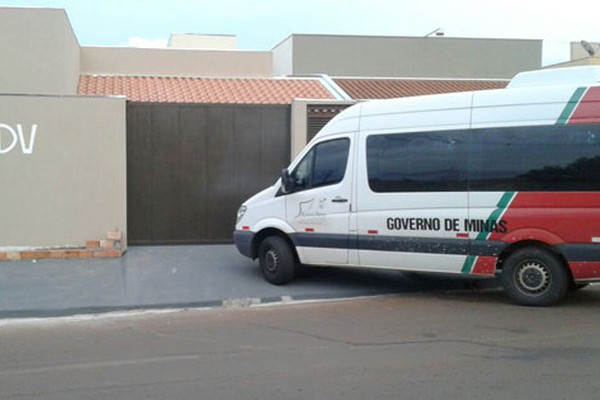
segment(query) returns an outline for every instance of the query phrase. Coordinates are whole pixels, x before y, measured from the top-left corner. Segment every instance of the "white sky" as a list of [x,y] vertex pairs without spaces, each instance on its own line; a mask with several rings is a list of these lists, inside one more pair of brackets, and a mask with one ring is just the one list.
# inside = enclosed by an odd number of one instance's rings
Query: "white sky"
[[33,6],[65,8],[81,45],[140,46],[164,46],[172,33],[236,34],[240,49],[268,50],[292,33],[416,36],[423,36],[437,28],[442,28],[448,37],[544,39],[543,65],[569,60],[569,42],[584,40],[600,43],[600,0],[571,0],[567,2],[544,0],[221,0],[138,0],[0,0],[1,6]]

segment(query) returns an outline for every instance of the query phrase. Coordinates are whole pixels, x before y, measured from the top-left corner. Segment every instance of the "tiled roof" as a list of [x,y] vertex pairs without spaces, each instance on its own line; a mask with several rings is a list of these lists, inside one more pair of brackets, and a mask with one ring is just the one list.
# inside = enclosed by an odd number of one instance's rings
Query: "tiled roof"
[[290,104],[294,98],[320,99],[334,99],[333,95],[328,91],[318,79],[295,78],[275,79],[196,78],[176,77],[142,76],[112,76],[82,75],[79,82],[78,95],[125,95],[129,101],[142,102],[203,103],[208,104],[224,103],[231,104]]
[[429,79],[399,79],[395,78],[381,79],[347,78],[335,78],[334,81],[339,86],[351,97],[356,100],[373,99],[382,99],[434,94],[458,92],[505,88],[509,81],[488,80],[451,80]]

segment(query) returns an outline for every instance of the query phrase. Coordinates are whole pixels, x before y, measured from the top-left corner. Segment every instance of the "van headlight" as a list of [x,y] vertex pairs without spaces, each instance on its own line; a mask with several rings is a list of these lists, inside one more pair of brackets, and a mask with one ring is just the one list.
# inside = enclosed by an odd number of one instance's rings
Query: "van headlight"
[[237,214],[237,220],[236,224],[239,223],[241,219],[242,219],[246,212],[247,208],[245,205],[243,205],[238,209]]

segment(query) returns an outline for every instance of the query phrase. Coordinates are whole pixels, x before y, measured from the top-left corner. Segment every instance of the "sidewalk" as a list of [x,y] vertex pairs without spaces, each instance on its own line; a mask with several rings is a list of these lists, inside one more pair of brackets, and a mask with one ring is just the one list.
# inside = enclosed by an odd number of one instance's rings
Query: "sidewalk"
[[0,262],[0,318],[44,317],[96,313],[124,310],[220,306],[225,302],[245,301],[276,302],[285,299],[301,300],[350,297],[425,290],[456,289],[472,287],[474,281],[458,279],[423,279],[393,271],[374,271],[331,269],[314,269],[286,286],[273,286],[263,279],[257,263],[239,255],[233,245],[207,245],[203,246],[173,246],[131,247],[124,257],[117,259],[58,260],[28,260]]

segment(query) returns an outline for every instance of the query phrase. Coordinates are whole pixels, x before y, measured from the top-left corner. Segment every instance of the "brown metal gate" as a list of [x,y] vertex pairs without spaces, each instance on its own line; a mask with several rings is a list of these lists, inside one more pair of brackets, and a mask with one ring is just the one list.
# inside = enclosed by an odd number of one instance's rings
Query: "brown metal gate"
[[168,244],[230,242],[235,222],[236,211],[243,200],[277,180],[280,170],[290,162],[290,106],[173,104],[155,103],[127,103],[127,118],[128,240],[130,244]]

